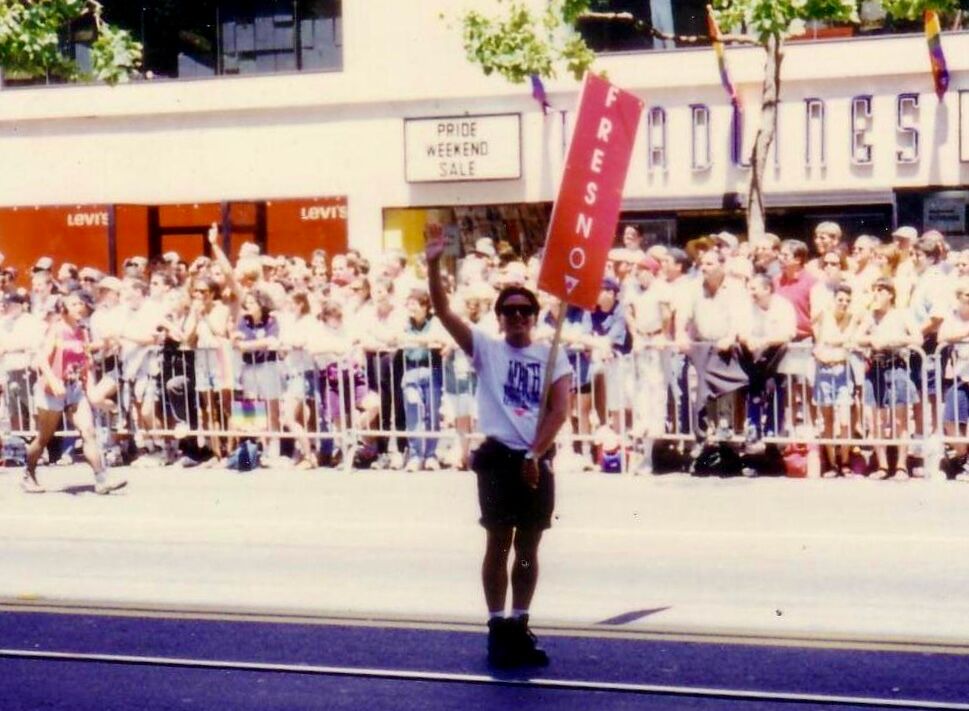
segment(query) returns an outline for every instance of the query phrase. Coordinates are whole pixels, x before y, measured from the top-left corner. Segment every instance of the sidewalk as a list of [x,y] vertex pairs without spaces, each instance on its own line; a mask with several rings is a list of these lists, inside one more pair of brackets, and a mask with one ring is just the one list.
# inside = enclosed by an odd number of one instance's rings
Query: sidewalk
[[[648,477],[566,473],[557,476],[557,518],[543,545],[542,580],[532,613],[542,624],[587,625],[620,619],[619,629],[686,632],[715,631],[872,638],[969,641],[969,485],[959,482],[756,479],[698,479],[680,475]],[[43,484],[68,492],[27,495],[18,490],[16,469],[0,469],[0,536],[5,553],[0,563],[0,597],[262,609],[356,616],[396,616],[421,619],[480,620],[483,607],[478,579],[483,533],[478,525],[474,475],[447,471],[430,473],[263,470],[251,473],[175,468],[115,470],[129,477],[130,485],[117,495],[95,496],[89,471],[79,466],[41,470]]]

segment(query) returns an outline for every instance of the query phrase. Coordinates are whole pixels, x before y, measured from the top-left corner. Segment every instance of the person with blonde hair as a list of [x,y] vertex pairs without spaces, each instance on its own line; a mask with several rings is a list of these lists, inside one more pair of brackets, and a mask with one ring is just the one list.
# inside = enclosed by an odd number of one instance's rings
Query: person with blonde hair
[[[870,408],[873,427],[871,435],[875,438],[906,439],[908,432],[909,406],[919,402],[919,394],[911,379],[907,347],[920,346],[922,341],[919,328],[908,312],[895,306],[895,288],[890,279],[880,278],[872,286],[873,308],[858,324],[855,338],[858,345],[869,349],[869,363],[864,385],[864,404]],[[871,479],[883,479],[893,476],[889,473],[888,446],[879,443],[875,446],[876,468],[870,474]],[[907,479],[910,475],[906,464],[908,445],[900,444],[895,447],[897,454],[894,475],[896,479]]]

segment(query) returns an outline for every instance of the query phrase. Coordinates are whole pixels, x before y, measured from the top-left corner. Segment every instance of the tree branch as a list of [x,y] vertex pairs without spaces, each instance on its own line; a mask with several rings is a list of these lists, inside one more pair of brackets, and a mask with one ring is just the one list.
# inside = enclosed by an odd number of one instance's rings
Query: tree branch
[[[707,35],[680,35],[667,33],[657,29],[653,25],[638,18],[627,12],[600,12],[588,11],[579,15],[577,19],[603,20],[620,22],[631,25],[637,30],[662,40],[671,41],[683,44],[709,44],[713,40]],[[760,42],[754,37],[746,35],[723,34],[720,39],[725,44],[732,44],[748,46],[761,46]]]

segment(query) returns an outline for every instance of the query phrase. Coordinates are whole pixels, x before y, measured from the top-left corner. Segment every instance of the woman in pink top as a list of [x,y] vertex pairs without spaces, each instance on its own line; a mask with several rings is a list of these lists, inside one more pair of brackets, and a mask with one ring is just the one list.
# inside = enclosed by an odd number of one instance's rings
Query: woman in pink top
[[107,494],[126,485],[126,481],[108,477],[103,455],[96,439],[90,402],[86,393],[90,363],[89,348],[90,342],[86,322],[91,310],[90,301],[78,290],[64,297],[57,307],[58,316],[50,327],[44,345],[38,353],[35,365],[39,375],[34,391],[37,436],[27,448],[26,467],[21,484],[24,492],[41,494],[44,490],[36,478],[36,465],[42,452],[57,430],[64,416],[69,416],[82,439],[84,456],[95,472],[95,491],[100,494]]

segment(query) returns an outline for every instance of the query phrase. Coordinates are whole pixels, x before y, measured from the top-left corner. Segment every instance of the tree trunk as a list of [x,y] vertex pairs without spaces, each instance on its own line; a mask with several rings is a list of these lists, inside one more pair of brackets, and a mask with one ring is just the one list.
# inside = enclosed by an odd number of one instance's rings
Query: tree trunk
[[765,234],[765,212],[763,196],[763,183],[766,170],[768,153],[775,136],[780,87],[780,75],[783,56],[782,40],[778,37],[771,36],[767,42],[764,79],[762,89],[762,98],[760,122],[755,139],[750,161],[751,165],[747,210],[747,226],[748,240],[757,239]]

